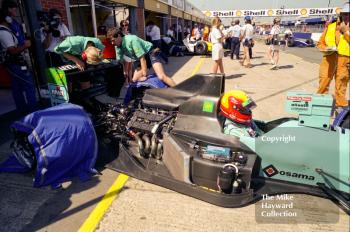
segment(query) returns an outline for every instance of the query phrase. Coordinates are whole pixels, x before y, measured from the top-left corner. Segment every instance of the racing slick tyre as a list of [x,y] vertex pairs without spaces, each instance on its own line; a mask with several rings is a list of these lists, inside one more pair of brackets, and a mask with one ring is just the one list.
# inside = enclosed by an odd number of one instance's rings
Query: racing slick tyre
[[288,47],[294,47],[294,38],[289,38],[287,44]]
[[206,42],[202,41],[198,41],[195,47],[195,53],[199,55],[205,55],[208,51],[208,44],[207,46]]

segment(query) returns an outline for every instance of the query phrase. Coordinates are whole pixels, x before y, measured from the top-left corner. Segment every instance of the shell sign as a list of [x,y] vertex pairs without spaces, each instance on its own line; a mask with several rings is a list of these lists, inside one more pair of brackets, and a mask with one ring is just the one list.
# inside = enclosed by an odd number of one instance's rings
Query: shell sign
[[209,11],[207,11],[204,13],[207,17],[211,17],[212,15],[213,14]]
[[215,11],[202,11],[208,17],[221,17],[226,18],[251,16],[256,17],[264,17],[287,16],[316,16],[335,15],[340,13],[341,8],[297,8],[285,9],[279,8],[281,9],[272,9],[250,10],[237,10]]
[[267,11],[267,15],[270,16],[274,16],[274,11],[270,9]]
[[307,15],[308,11],[308,10],[304,8],[300,10],[300,15],[303,16]]

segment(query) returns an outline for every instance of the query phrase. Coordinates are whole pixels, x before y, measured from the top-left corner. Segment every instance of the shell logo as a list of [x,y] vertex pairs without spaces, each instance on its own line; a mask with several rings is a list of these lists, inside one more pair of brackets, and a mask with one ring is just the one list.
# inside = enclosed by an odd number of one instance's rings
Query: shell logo
[[338,7],[338,9],[337,7],[335,11],[337,15],[339,15],[342,9],[343,8]]
[[307,13],[307,9],[304,8],[300,10],[300,14],[302,15],[306,15]]
[[211,17],[212,13],[210,11],[206,11],[205,14],[207,17]]
[[270,10],[267,11],[267,15],[269,16],[273,16],[274,12],[274,11],[270,9]]
[[236,16],[238,17],[242,16],[242,12],[238,10],[236,12]]

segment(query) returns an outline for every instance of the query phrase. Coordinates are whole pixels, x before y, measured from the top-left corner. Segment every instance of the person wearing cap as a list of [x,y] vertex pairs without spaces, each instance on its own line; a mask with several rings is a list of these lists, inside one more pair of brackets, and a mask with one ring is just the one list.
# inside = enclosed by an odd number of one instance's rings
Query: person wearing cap
[[228,28],[228,33],[231,37],[231,61],[233,58],[235,54],[236,59],[239,60],[240,48],[240,42],[241,32],[242,28],[241,28],[239,19],[235,19],[237,20],[231,22],[231,25],[229,29]]
[[350,49],[349,44],[350,39],[349,30],[349,15],[350,11],[349,2],[346,2],[343,6],[337,21],[328,25],[323,32],[316,47],[324,54],[320,65],[319,78],[319,87],[316,93],[323,94],[328,94],[330,84],[333,78],[335,79],[335,95],[336,113],[338,113],[344,108],[348,106],[348,100],[346,97],[346,92],[349,81]]
[[221,98],[220,101],[220,114],[226,118],[224,124],[224,133],[226,134],[233,135],[239,137],[243,136],[252,137],[257,137],[263,134],[263,132],[256,124],[252,118],[252,110],[256,105],[254,101],[243,91],[239,90],[227,91]]
[[163,59],[158,48],[153,48],[153,46],[150,42],[143,40],[135,35],[124,35],[120,30],[113,36],[112,40],[115,46],[116,50],[117,60],[121,60],[123,57],[125,55],[136,61],[134,62],[135,70],[132,80],[134,82],[147,80],[147,70],[152,66],[158,78],[166,84],[171,87],[175,86],[176,84],[172,79],[165,74],[162,63]]
[[98,50],[103,50],[104,46],[99,39],[91,37],[77,36],[69,36],[55,47],[54,50],[57,53],[63,55],[66,59],[71,61],[75,63],[76,64],[78,69],[82,71],[85,69],[85,64],[83,60],[86,58],[82,57],[82,56],[87,48],[91,46],[100,49]]
[[268,57],[270,60],[272,65],[271,69],[273,70],[277,70],[278,69],[279,55],[279,39],[278,37],[281,32],[280,23],[280,18],[274,18],[273,23],[274,24],[271,30],[268,38],[271,42],[271,43],[268,49]]

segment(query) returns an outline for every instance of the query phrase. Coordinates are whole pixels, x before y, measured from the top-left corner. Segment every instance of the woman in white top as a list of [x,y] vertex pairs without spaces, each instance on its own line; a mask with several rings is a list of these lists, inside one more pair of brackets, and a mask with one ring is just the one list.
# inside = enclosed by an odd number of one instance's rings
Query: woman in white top
[[281,32],[280,25],[280,20],[279,18],[275,18],[273,21],[274,24],[272,28],[269,37],[269,41],[270,39],[271,43],[268,49],[268,57],[270,60],[272,65],[271,69],[275,70],[279,68],[277,66],[279,59],[279,43],[278,36]]
[[220,73],[224,73],[224,71],[222,59],[224,56],[224,52],[222,43],[223,43],[224,36],[222,32],[219,28],[221,24],[221,21],[219,17],[215,17],[212,22],[212,30],[210,34],[210,39],[213,45],[212,50],[212,58],[215,62],[212,70],[213,73],[217,73],[219,68],[220,72]]
[[245,19],[245,24],[242,29],[241,40],[243,44],[244,50],[244,54],[243,59],[239,62],[247,68],[251,68],[252,66],[250,62],[249,48],[250,49],[251,49],[253,45],[253,42],[254,28],[251,24],[251,18],[248,16],[246,16]]

